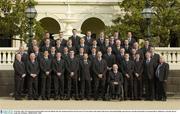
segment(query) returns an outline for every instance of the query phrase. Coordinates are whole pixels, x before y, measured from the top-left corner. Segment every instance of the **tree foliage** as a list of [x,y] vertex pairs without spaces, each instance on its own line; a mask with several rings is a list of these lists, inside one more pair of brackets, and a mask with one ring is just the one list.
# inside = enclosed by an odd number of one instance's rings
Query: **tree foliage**
[[[26,17],[25,13],[25,9],[27,8],[30,1],[28,0],[0,0],[0,13],[1,11],[0,18],[0,34],[8,36],[12,38],[12,36],[17,35],[19,35],[21,39],[19,40],[26,42],[27,44],[29,36],[28,38],[29,23],[28,25],[29,21],[30,20]],[[34,19],[33,22],[34,24],[33,29],[37,39],[41,37],[43,33],[44,29],[41,27],[40,22],[39,22]],[[34,5],[38,4],[33,0],[31,0],[31,3]]]
[[[152,18],[151,21],[151,33],[152,37],[159,38],[160,41],[159,46],[166,46],[169,44],[170,36],[171,32],[179,33],[180,31],[180,0],[149,0],[152,8],[155,13]],[[106,32],[109,33],[110,33],[116,30],[119,31],[120,31],[122,38],[126,38],[126,35],[127,31],[132,31],[137,39],[145,39],[147,35],[147,27],[146,20],[142,17],[141,13],[143,9],[145,6],[145,1],[147,0],[123,0],[123,1],[119,3],[120,8],[125,12],[127,12],[123,15],[124,16],[120,15],[114,20],[113,21],[114,25],[106,27]]]

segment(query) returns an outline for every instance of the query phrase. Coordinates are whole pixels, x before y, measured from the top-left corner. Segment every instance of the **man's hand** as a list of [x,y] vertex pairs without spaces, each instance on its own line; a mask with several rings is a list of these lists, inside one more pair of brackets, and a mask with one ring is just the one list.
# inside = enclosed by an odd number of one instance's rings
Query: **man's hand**
[[49,75],[49,71],[48,72],[47,70],[46,75]]
[[71,77],[74,76],[74,72],[71,72],[70,75]]
[[118,85],[120,83],[117,82],[113,82],[114,85]]
[[23,74],[22,77],[23,78],[27,75],[25,74]]
[[127,78],[131,78],[130,77],[127,73],[126,76]]
[[101,78],[102,78],[103,75],[102,74],[98,74],[98,77]]
[[138,79],[139,75],[138,72],[137,74],[136,72],[135,74]]
[[56,74],[59,76],[61,76],[61,73],[59,72]]

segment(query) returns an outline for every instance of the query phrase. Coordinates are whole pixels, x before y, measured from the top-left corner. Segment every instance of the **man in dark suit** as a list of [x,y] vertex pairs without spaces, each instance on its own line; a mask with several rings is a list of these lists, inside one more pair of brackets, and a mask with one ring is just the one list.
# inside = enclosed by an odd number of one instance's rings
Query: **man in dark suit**
[[57,53],[56,54],[56,59],[53,60],[53,72],[55,73],[54,78],[54,84],[55,94],[54,98],[56,101],[59,97],[62,101],[64,98],[64,76],[65,66],[65,62],[61,57],[61,53],[59,52]]
[[144,43],[144,45],[141,49],[144,55],[144,58],[146,53],[148,50],[149,52],[150,47],[151,47],[148,40],[147,39]]
[[70,38],[67,42],[67,46],[68,50],[72,50],[76,53],[75,54],[77,53],[77,49],[79,44],[78,45],[74,45],[72,44],[72,40]]
[[50,44],[51,46],[55,46],[55,44],[54,39],[51,39],[50,37],[50,33],[49,32],[45,32],[43,40],[42,39],[39,45],[40,49],[47,44],[45,43],[47,38],[48,39],[50,40]]
[[48,51],[50,53],[51,48],[50,39],[45,39],[45,45],[40,48],[40,51],[44,53],[44,51]]
[[118,70],[118,65],[116,64],[113,65],[113,70],[110,72],[109,77],[110,84],[111,98],[113,99],[117,99],[121,98],[120,95],[121,94],[122,94],[121,88],[123,87],[123,76]]
[[28,54],[33,53],[34,52],[33,48],[34,46],[38,46],[38,43],[36,39],[32,39],[32,41],[30,45],[28,47]]
[[70,50],[69,55],[68,61],[66,61],[66,65],[67,75],[68,81],[67,79],[68,83],[68,87],[67,90],[68,88],[67,92],[68,91],[66,100],[69,100],[71,96],[72,90],[71,88],[73,87],[74,89],[75,99],[78,100],[78,77],[79,79],[78,75],[79,65],[79,60],[75,57],[74,53],[75,54],[73,50]]
[[[34,46],[33,48],[35,56],[37,57],[35,58],[39,65],[40,65],[40,60],[42,59],[43,55],[43,53],[41,52],[39,52],[39,47],[38,46]],[[38,85],[41,85],[41,76],[40,78],[41,74],[40,75],[41,71],[40,71],[39,75],[37,76],[38,80]],[[40,97],[41,94],[41,86],[38,86],[38,93]]]
[[95,75],[94,79],[95,78],[94,97],[95,100],[98,100],[99,95],[99,91],[101,91],[100,97],[104,100],[105,100],[105,83],[106,79],[107,65],[106,61],[103,59],[102,58],[102,52],[98,51],[97,55],[97,59],[94,60],[93,65],[93,71]]
[[97,44],[100,48],[101,53],[102,51],[103,46],[104,48],[105,42],[105,37],[104,32],[101,32],[98,39],[97,40]]
[[125,100],[130,98],[131,100],[135,99],[132,97],[134,97],[133,86],[133,80],[134,66],[134,62],[129,59],[129,54],[127,53],[126,52],[125,56],[124,60],[125,59],[122,64],[122,71],[124,78],[124,88],[125,96],[124,94],[125,99],[124,97]]
[[121,41],[120,40],[116,40],[116,42],[112,49],[113,49],[113,53],[116,55],[118,55],[120,53],[121,45]]
[[125,49],[125,53],[130,53],[131,49],[131,47],[129,45],[129,41],[128,40],[124,40],[123,48]]
[[80,38],[77,34],[77,30],[75,29],[72,30],[73,35],[70,37],[69,38],[71,41],[72,39],[72,44],[76,49],[77,47],[78,46],[80,42]]
[[21,96],[23,88],[24,81],[24,77],[26,76],[25,64],[21,61],[21,55],[20,54],[16,54],[15,60],[13,64],[15,81],[15,100],[21,100],[21,97],[23,96]]
[[136,53],[134,63],[135,64],[134,71],[134,96],[135,100],[141,100],[142,98],[142,94],[143,90],[142,85],[143,71],[143,60],[140,59],[140,54],[138,53]]
[[65,42],[66,44],[62,44],[61,40],[59,39],[57,39],[56,41],[56,45],[55,49],[56,47],[56,52],[58,52],[63,53],[63,49],[66,45],[67,43],[67,41]]
[[[116,63],[116,59],[114,54],[112,54],[112,49],[113,48],[109,47],[107,48],[107,52],[103,57],[107,64],[107,68],[106,79],[110,78],[109,77],[110,70],[111,72],[112,70],[113,63],[114,65]],[[105,91],[106,93],[109,85],[109,80],[106,80],[105,89]]]
[[90,47],[91,45],[92,47],[93,38],[90,36],[92,35],[91,31],[87,31],[86,34],[85,39],[84,37],[85,41],[85,44]]
[[29,77],[28,80],[28,89],[29,87],[28,91],[29,89],[28,95],[28,99],[31,100],[33,99],[36,100],[38,99],[38,80],[39,70],[40,72],[39,67],[39,65],[37,61],[36,62],[36,57],[34,53],[31,53],[30,55],[30,59],[27,64],[26,69],[27,67],[27,72]]
[[[59,38],[56,40],[59,40],[61,42],[61,46],[64,47],[66,46],[67,42],[63,37],[64,37],[63,34],[63,32],[59,32]],[[57,44],[57,43],[56,42],[56,44]]]
[[166,89],[167,81],[169,73],[169,64],[167,63],[165,63],[165,61],[163,57],[161,56],[159,60],[159,64],[157,68],[156,73],[155,73],[157,78],[156,83],[156,88],[157,100],[167,101],[166,100],[167,96],[166,95]]
[[81,97],[82,101],[85,97],[89,100],[91,95],[91,79],[92,79],[90,71],[91,69],[91,62],[92,61],[88,60],[88,54],[86,53],[84,53],[83,60],[80,60],[80,76],[81,90]]
[[128,32],[127,35],[127,39],[129,43],[130,47],[133,47],[133,45],[136,41],[132,36],[132,32]]
[[79,54],[79,49],[82,48],[83,48],[85,53],[89,53],[90,49],[89,51],[89,47],[85,44],[85,42],[84,38],[81,38],[80,41],[80,43],[77,47],[77,51]]
[[100,51],[99,45],[98,47],[97,45],[97,41],[95,40],[92,41],[92,46],[90,46],[90,50],[89,54],[93,53],[92,52],[92,49],[95,48],[97,50],[95,51]]
[[154,79],[155,71],[155,67],[154,62],[151,57],[151,53],[150,52],[146,52],[146,58],[144,62],[144,72],[143,70],[144,74],[143,73],[144,77],[144,83],[143,81],[145,88],[146,101],[147,100],[154,100],[155,96],[155,89],[154,85],[155,85]]
[[[25,65],[26,66],[28,59],[28,55],[26,51],[25,50],[24,46],[20,46],[18,52],[17,50],[17,54],[20,54],[21,56],[21,60]],[[24,82],[23,89],[23,93],[27,93],[28,91],[28,76],[24,77]],[[28,74],[27,73],[27,75],[28,75]]]
[[41,88],[42,86],[41,90],[41,94],[42,100],[46,100],[44,99],[50,100],[51,85],[51,70],[52,72],[51,64],[52,66],[51,61],[52,60],[48,57],[49,55],[48,51],[45,51],[44,53],[44,57],[42,58],[40,62],[41,74]]

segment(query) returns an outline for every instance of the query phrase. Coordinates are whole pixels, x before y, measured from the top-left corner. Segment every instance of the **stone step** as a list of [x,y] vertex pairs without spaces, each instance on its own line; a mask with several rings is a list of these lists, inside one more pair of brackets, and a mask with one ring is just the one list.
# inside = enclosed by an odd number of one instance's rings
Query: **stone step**
[[180,70],[171,70],[169,73],[169,77],[180,77]]

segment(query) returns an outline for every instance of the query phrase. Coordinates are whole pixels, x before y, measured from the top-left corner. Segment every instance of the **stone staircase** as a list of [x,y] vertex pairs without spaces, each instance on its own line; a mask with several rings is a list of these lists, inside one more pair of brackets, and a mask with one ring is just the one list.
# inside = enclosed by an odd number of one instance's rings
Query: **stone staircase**
[[[4,70],[0,70],[0,97],[3,96],[10,96],[11,92],[12,94],[14,90],[14,75],[13,71]],[[167,90],[168,98],[179,98],[180,100],[180,70],[171,70],[169,75],[168,82]]]

